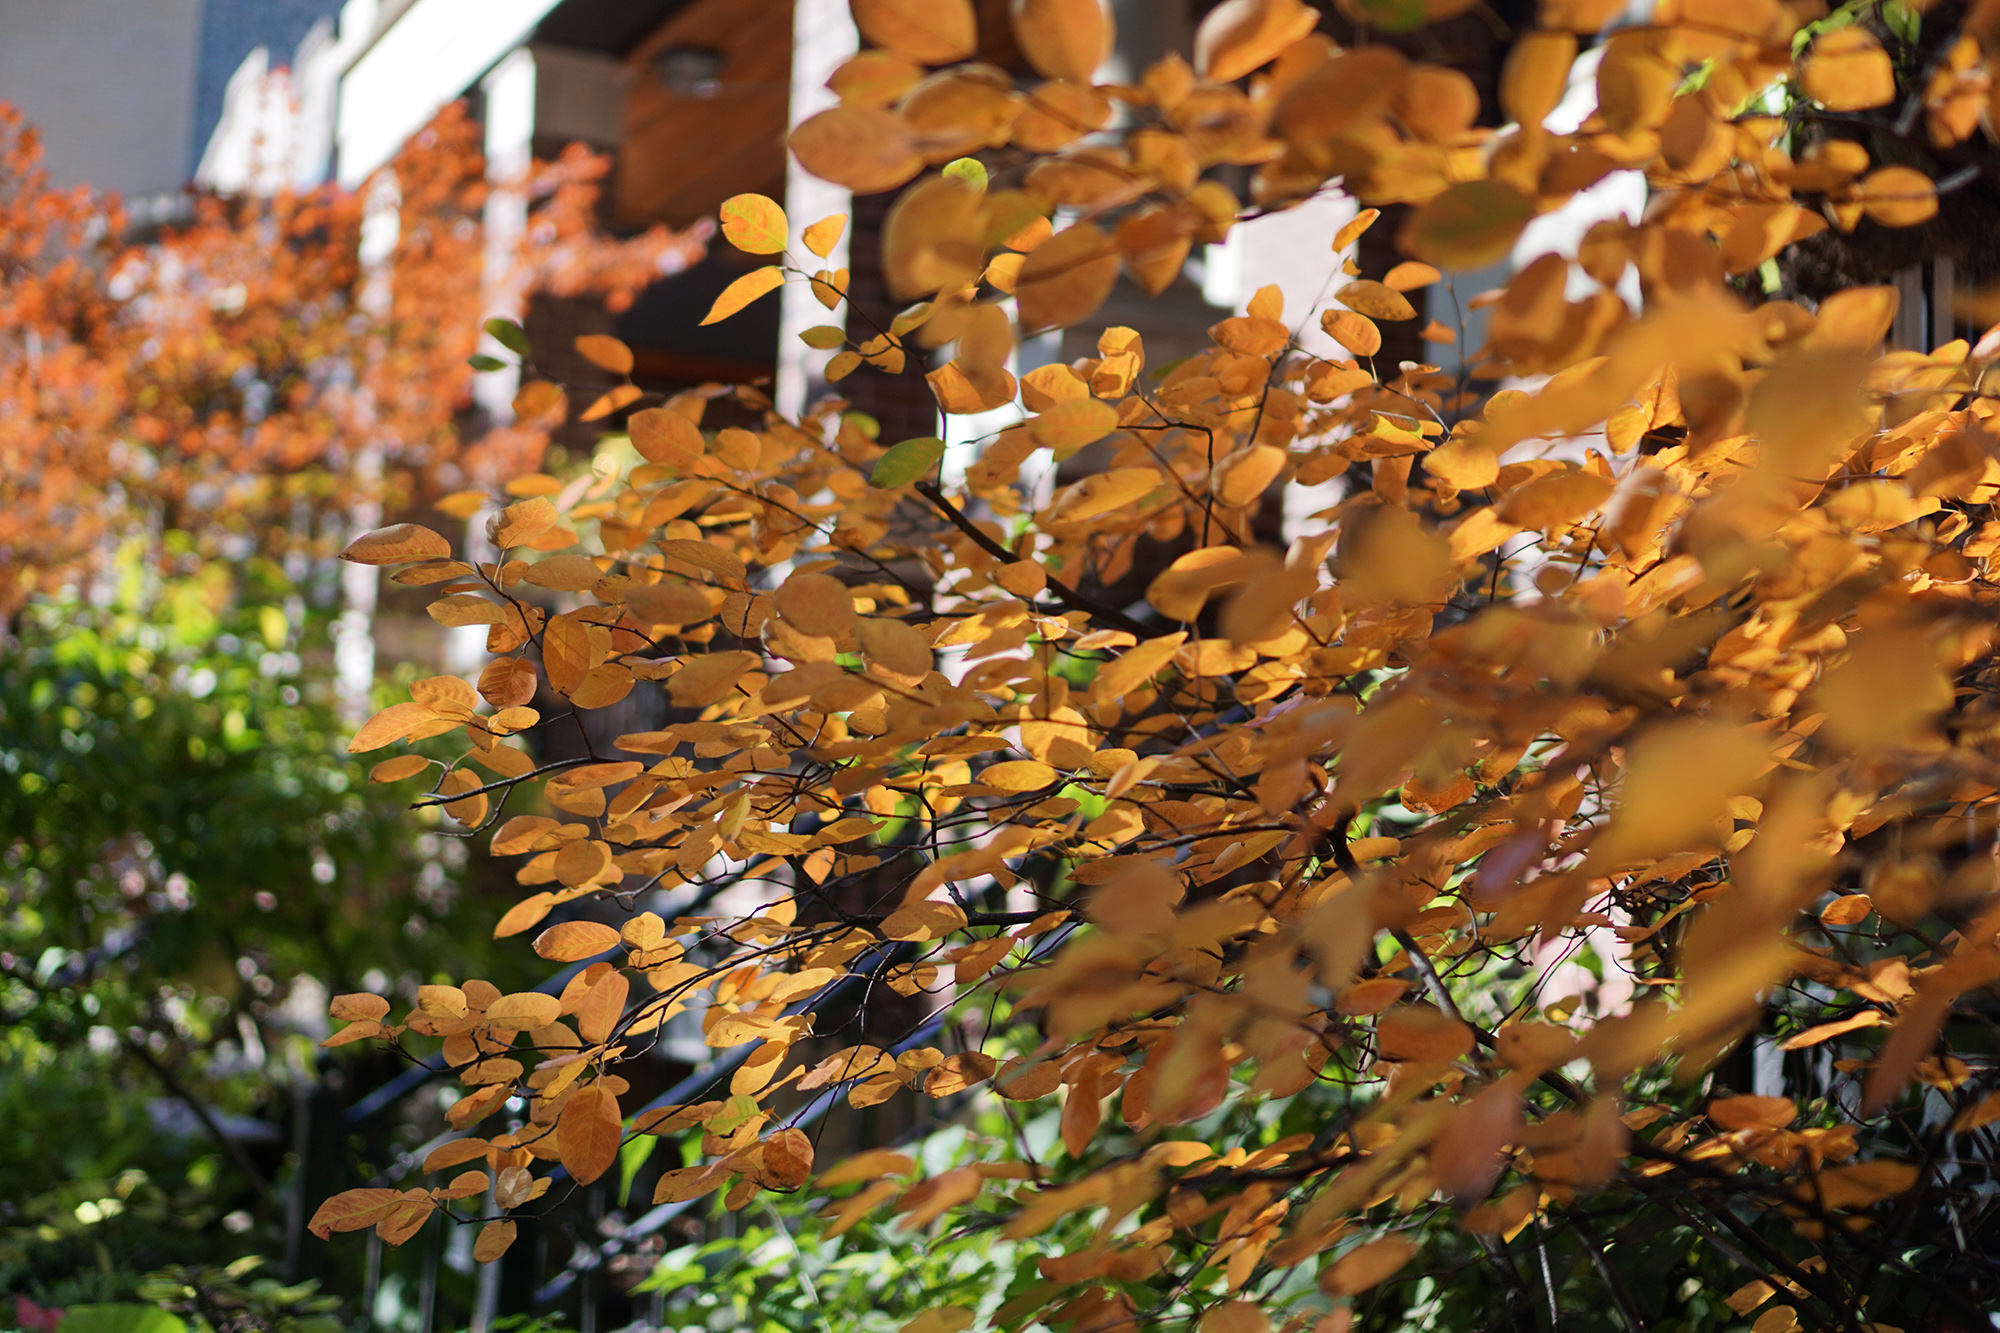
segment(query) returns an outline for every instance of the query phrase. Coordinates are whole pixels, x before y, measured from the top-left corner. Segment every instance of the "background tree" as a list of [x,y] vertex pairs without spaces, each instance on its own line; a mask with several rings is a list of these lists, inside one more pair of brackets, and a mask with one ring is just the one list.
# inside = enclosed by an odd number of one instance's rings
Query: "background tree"
[[[130,1297],[140,1276],[166,1262],[215,1268],[253,1252],[284,1256],[287,1199],[278,1184],[322,1060],[324,995],[378,976],[424,978],[489,930],[496,913],[465,872],[464,846],[364,783],[341,749],[327,666],[347,513],[364,495],[399,506],[436,502],[472,475],[499,479],[541,458],[553,419],[544,400],[507,426],[474,415],[469,392],[482,310],[484,168],[464,109],[452,107],[393,162],[395,245],[372,268],[363,262],[369,196],[330,189],[268,198],[197,196],[187,225],[150,239],[129,234],[114,200],[47,187],[34,131],[0,105],[0,743],[0,1006],[9,1029],[1,1046],[0,1287],[47,1306]],[[615,242],[594,227],[596,187],[608,164],[580,150],[535,168],[527,184],[533,224],[517,258],[527,290],[627,298],[662,270],[700,252],[700,237],[656,230]],[[386,442],[378,470],[356,467],[360,446]],[[192,1270],[196,1287],[261,1280]],[[345,1169],[345,1136],[326,1150]],[[497,959],[523,985],[538,977]]]
[[[147,244],[127,245],[115,202],[48,188],[35,135],[10,109],[0,109],[0,197],[8,208],[5,368],[10,431],[6,547],[10,608],[36,588],[54,591],[105,551],[103,536],[131,526],[194,533],[217,554],[324,555],[348,539],[341,520],[362,480],[353,463],[365,443],[386,442],[385,491],[391,507],[436,500],[471,476],[497,482],[540,461],[550,403],[535,403],[517,427],[470,416],[471,361],[483,316],[481,208],[487,192],[476,124],[453,104],[384,169],[395,184],[386,258],[372,271],[362,255],[371,187],[258,196],[197,196],[192,221]],[[699,239],[656,228],[620,242],[595,231],[596,185],[609,165],[582,150],[536,167],[524,188],[537,207],[517,258],[530,293],[601,294],[615,304],[701,250]],[[371,281],[387,303],[369,305]]]

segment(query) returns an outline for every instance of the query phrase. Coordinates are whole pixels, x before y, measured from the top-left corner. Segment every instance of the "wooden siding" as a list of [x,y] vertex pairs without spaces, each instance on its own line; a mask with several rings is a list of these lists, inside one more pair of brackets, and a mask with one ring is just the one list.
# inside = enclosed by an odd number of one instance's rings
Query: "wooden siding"
[[[625,101],[623,132],[616,172],[616,216],[620,225],[637,226],[660,222],[682,227],[715,214],[722,201],[750,190],[782,199],[792,36],[792,0],[696,0],[643,40],[627,58],[635,73]],[[659,52],[677,46],[714,50],[724,55],[719,90],[710,97],[674,93],[659,82],[652,65]]]

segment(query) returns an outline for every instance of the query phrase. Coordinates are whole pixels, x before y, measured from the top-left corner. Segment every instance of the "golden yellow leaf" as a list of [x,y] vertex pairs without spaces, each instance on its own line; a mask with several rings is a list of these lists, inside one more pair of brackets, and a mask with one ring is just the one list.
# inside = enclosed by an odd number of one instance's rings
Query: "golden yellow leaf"
[[921,67],[883,50],[862,50],[834,70],[826,85],[840,97],[844,106],[864,108],[882,108],[894,104],[924,78],[924,71]]
[[961,1333],[975,1322],[975,1311],[963,1307],[947,1306],[927,1310],[902,1325],[898,1333]]
[[1452,581],[1453,560],[1461,554],[1456,530],[1449,545],[1404,511],[1385,507],[1357,514],[1345,528],[1336,564],[1344,597],[1354,606],[1391,604],[1430,605],[1441,601]]
[[751,193],[733,196],[721,205],[719,212],[724,238],[740,250],[753,254],[779,254],[787,247],[788,223],[782,207],[765,196]]
[[349,1021],[370,1021],[383,1019],[389,1012],[390,1008],[387,998],[367,992],[358,992],[337,996],[329,1003],[329,1015],[336,1020]]
[[1003,369],[984,371],[977,367],[967,368],[959,360],[953,360],[929,373],[926,379],[941,411],[947,414],[964,415],[990,411],[1005,405],[1013,399],[1017,386],[1013,375]]
[[628,432],[636,451],[649,462],[681,468],[691,468],[705,451],[705,443],[698,427],[684,414],[672,407],[642,409],[632,415],[627,424]]
[[854,630],[858,624],[851,593],[845,584],[827,574],[805,572],[794,574],[773,593],[773,600],[780,615],[806,634],[837,639]]
[[600,420],[638,400],[643,392],[634,385],[624,384],[611,389],[599,397],[578,416],[579,421]]
[[1471,1051],[1474,1035],[1465,1024],[1427,1006],[1406,1005],[1384,1011],[1377,1023],[1377,1038],[1381,1057],[1388,1061],[1430,1061],[1454,1059]]
[[1921,626],[1891,624],[1862,633],[1851,642],[1845,659],[1820,679],[1813,696],[1827,714],[1824,730],[1830,738],[1851,749],[1864,752],[1921,743],[1929,732],[1931,720],[1952,703],[1952,685]]
[[1519,1085],[1510,1077],[1492,1083],[1451,1113],[1429,1156],[1440,1192],[1463,1205],[1486,1198],[1505,1164],[1504,1151],[1519,1138],[1523,1127],[1522,1100]]
[[594,664],[588,625],[569,614],[553,618],[545,627],[543,639],[543,654],[544,666],[551,688],[565,695],[571,694],[581,684]]
[[[818,270],[811,279],[811,289],[815,298],[828,309],[835,309],[845,297],[849,282],[849,269],[843,268],[836,270]],[[860,361],[859,354],[850,350],[837,355],[834,360],[839,362],[848,357],[854,358],[850,365],[858,365]],[[829,380],[840,378],[829,369]]]
[[1248,576],[1254,568],[1238,548],[1231,546],[1214,546],[1197,549],[1179,557],[1149,585],[1146,596],[1148,601],[1165,616],[1175,621],[1191,621],[1199,615],[1209,596],[1218,589]]
[[557,591],[579,591],[593,587],[604,579],[604,572],[592,559],[576,554],[557,554],[545,558],[529,566],[523,577],[529,584]]
[[1360,1017],[1379,1013],[1401,1000],[1410,990],[1409,983],[1395,978],[1377,977],[1358,982],[1341,991],[1336,1001],[1336,1011],[1344,1016]]
[[970,0],[850,0],[855,23],[869,43],[915,64],[940,65],[966,59],[977,53],[977,21]]
[[609,925],[586,921],[572,921],[558,924],[542,932],[533,942],[534,951],[543,958],[566,962],[593,956],[609,949],[619,943],[619,932]]
[[495,939],[507,938],[530,929],[546,917],[555,905],[554,895],[544,892],[531,895],[508,910],[496,924],[493,935]]
[[1198,1333],[1269,1333],[1270,1324],[1263,1312],[1255,1303],[1246,1300],[1234,1299],[1212,1305],[1204,1312],[1197,1325]]
[[1006,792],[1022,792],[1038,790],[1053,784],[1059,778],[1056,770],[1047,764],[1034,760],[1014,760],[991,765],[978,773],[978,781]]
[[414,702],[394,705],[377,713],[365,723],[350,741],[347,748],[348,753],[365,753],[408,738],[418,730],[434,722],[437,716],[429,707]]
[[1060,492],[1055,503],[1055,516],[1058,521],[1071,522],[1092,518],[1122,507],[1152,493],[1162,484],[1163,479],[1158,471],[1149,467],[1115,469],[1090,476]]
[[1027,256],[1015,288],[1021,328],[1031,330],[1075,325],[1093,314],[1110,294],[1119,272],[1119,252],[1112,238],[1093,223],[1080,222],[1053,236]]
[[472,1258],[479,1263],[489,1263],[503,1256],[514,1242],[517,1234],[517,1224],[511,1220],[494,1220],[483,1225],[474,1245]]
[[1322,1289],[1334,1295],[1351,1295],[1372,1289],[1395,1274],[1416,1254],[1418,1247],[1414,1241],[1400,1236],[1384,1236],[1368,1242],[1346,1253],[1323,1273],[1320,1282]]
[[652,624],[689,625],[706,619],[715,612],[708,598],[696,587],[676,582],[664,581],[657,584],[631,586],[623,590],[624,603],[638,620]]
[[1204,17],[1195,36],[1195,69],[1204,77],[1220,83],[1231,83],[1268,63],[1287,47],[1311,32],[1318,20],[1318,12],[1298,0],[1224,0]]
[[490,663],[482,670],[478,685],[478,693],[497,709],[527,704],[535,697],[537,681],[533,663],[523,658],[506,659],[502,658]]
[[450,1141],[429,1152],[420,1168],[426,1173],[436,1173],[470,1161],[486,1159],[490,1149],[487,1140],[480,1138],[463,1138]]
[[1745,1315],[1771,1297],[1776,1290],[1771,1283],[1758,1279],[1745,1284],[1725,1299],[1725,1304],[1738,1315]]
[[1543,0],[1538,14],[1542,27],[1595,36],[1622,12],[1622,0]]
[[1329,309],[1321,313],[1321,324],[1324,331],[1347,350],[1358,357],[1371,357],[1381,350],[1382,340],[1379,328],[1367,317],[1353,311]]
[[813,1144],[804,1132],[796,1128],[784,1128],[763,1141],[761,1179],[767,1187],[786,1191],[799,1189],[810,1176],[814,1158]]
[[1416,208],[1398,237],[1403,250],[1442,269],[1469,269],[1483,267],[1505,256],[1536,211],[1533,201],[1511,185],[1491,179],[1459,182]]
[[701,323],[705,325],[725,319],[782,285],[783,270],[774,265],[754,270],[731,282],[718,297]]
[[925,900],[900,908],[882,922],[884,936],[891,939],[922,940],[939,938],[965,926],[967,919],[965,912],[953,904]]
[[487,1007],[484,1017],[487,1024],[495,1028],[522,1031],[546,1027],[559,1016],[560,1003],[556,997],[536,992],[518,992],[500,997]]
[[592,883],[602,878],[613,862],[609,845],[594,839],[572,841],[564,844],[557,855],[554,867],[557,880],[567,886],[573,887]]
[[488,521],[488,535],[496,547],[505,550],[532,542],[555,527],[561,517],[546,497],[536,496],[506,507]]
[[440,535],[419,525],[401,524],[366,534],[353,542],[341,552],[340,558],[357,564],[374,565],[395,564],[448,557],[451,553],[450,544]]
[[924,1080],[923,1088],[927,1095],[938,1098],[957,1094],[989,1079],[995,1071],[998,1063],[995,1057],[976,1052],[965,1052],[948,1057],[932,1069]]
[[1599,112],[1612,132],[1623,135],[1654,129],[1665,119],[1681,77],[1680,65],[1655,53],[1645,34],[1633,32],[1614,35],[1599,64],[1596,77]]
[[1601,505],[1611,496],[1613,485],[1609,479],[1579,470],[1566,470],[1539,477],[1511,494],[1498,506],[1497,517],[1519,528],[1534,528],[1552,532],[1573,523]]
[[1045,77],[1088,84],[1097,68],[1111,53],[1115,27],[1103,0],[1012,0],[1010,8],[1014,34],[1029,64]]
[[606,335],[591,334],[579,336],[575,341],[575,349],[584,359],[617,375],[630,375],[635,360],[630,348],[617,338]]
[[332,1233],[364,1229],[376,1225],[403,1197],[397,1190],[383,1188],[356,1188],[330,1197],[321,1204],[307,1224],[307,1229],[319,1239],[327,1239]]
[[896,199],[882,225],[883,274],[893,297],[903,300],[929,296],[944,288],[956,289],[975,280],[984,264],[984,194],[947,177],[934,177],[915,186]]
[[933,651],[930,643],[918,630],[901,621],[872,617],[860,621],[856,629],[862,651],[868,659],[888,671],[906,677],[921,678],[929,673],[933,664]]
[[1723,1130],[1736,1130],[1756,1128],[1783,1129],[1797,1117],[1797,1106],[1789,1099],[1770,1096],[1740,1095],[1715,1100],[1710,1103],[1705,1114],[1710,1121]]
[[567,409],[567,396],[560,386],[551,382],[538,380],[525,383],[512,399],[512,407],[516,417],[525,422],[532,422],[547,418],[560,418]]
[[1435,267],[1416,261],[1404,261],[1391,268],[1382,278],[1382,285],[1396,292],[1404,292],[1421,289],[1439,281],[1442,275]]
[[745,566],[736,556],[713,543],[689,538],[669,538],[656,543],[662,553],[673,559],[678,560],[715,574],[729,581],[741,582],[747,574]]
[[1100,701],[1116,700],[1138,688],[1169,663],[1187,637],[1185,632],[1177,632],[1133,647],[1099,670],[1092,687],[1093,696]]
[[1898,227],[1915,226],[1936,216],[1939,208],[1935,181],[1922,172],[1905,166],[1887,166],[1870,173],[1854,187],[1854,193],[1868,217],[1885,226]]
[[1218,462],[1212,484],[1212,491],[1222,503],[1233,506],[1248,505],[1262,495],[1285,467],[1288,457],[1285,451],[1270,445],[1259,445],[1232,453]]
[[817,1183],[822,1187],[829,1188],[896,1175],[907,1175],[915,1169],[915,1160],[909,1156],[889,1149],[873,1149],[855,1155],[821,1175]]
[[1030,431],[1036,443],[1064,455],[1097,441],[1118,427],[1118,410],[1108,403],[1090,397],[1073,397],[1051,405],[1030,422]]
[[1800,1327],[1797,1311],[1790,1305],[1775,1305],[1765,1310],[1752,1324],[1752,1333],[1792,1333]]
[[702,707],[715,702],[732,691],[740,678],[757,663],[757,659],[749,652],[734,651],[702,655],[689,659],[684,667],[668,680],[668,688],[676,703],[686,707]]
[[1834,293],[1820,304],[1817,321],[1804,343],[1807,348],[1867,350],[1874,348],[1886,335],[1894,321],[1899,305],[1899,294],[1895,286],[1853,287]]
[[1345,223],[1338,229],[1332,243],[1332,248],[1335,253],[1345,250],[1356,242],[1372,225],[1380,216],[1380,209],[1368,208],[1359,211],[1356,216]]
[[843,234],[847,223],[846,214],[834,214],[809,225],[802,234],[802,240],[808,251],[821,258],[829,257]]
[[1626,777],[1612,825],[1593,850],[1595,854],[1617,862],[1653,855],[1722,835],[1715,831],[1730,798],[1748,791],[1767,764],[1764,750],[1750,734],[1721,722],[1690,722],[1670,724],[1645,736],[1631,749]]
[[562,1164],[580,1184],[591,1184],[616,1162],[623,1129],[617,1097],[600,1082],[576,1090],[563,1108],[556,1125],[556,1146]]
[[1502,109],[1507,118],[1523,126],[1539,127],[1560,100],[1578,51],[1577,37],[1565,31],[1538,30],[1525,33],[1513,42],[1502,70],[1499,94]]
[[599,1044],[607,1042],[623,1017],[631,982],[623,972],[613,970],[608,972],[585,992],[574,1009],[578,1033],[585,1042]]
[[1034,1100],[1054,1092],[1061,1082],[1061,1067],[1052,1061],[1029,1062],[1017,1057],[1009,1057],[997,1070],[993,1078],[994,1090],[1001,1096],[1010,1100]]
[[1824,33],[1815,39],[1801,64],[1801,84],[1806,95],[1832,111],[1858,111],[1886,105],[1896,97],[1893,63],[1879,41],[1860,24],[1851,24]]

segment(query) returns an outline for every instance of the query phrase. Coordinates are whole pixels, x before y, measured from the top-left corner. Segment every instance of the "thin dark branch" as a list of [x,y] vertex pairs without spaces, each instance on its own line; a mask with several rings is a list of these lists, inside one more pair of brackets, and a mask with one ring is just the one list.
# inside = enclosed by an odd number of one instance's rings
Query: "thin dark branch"
[[[1154,631],[1117,609],[1078,592],[1052,576],[1046,576],[1046,589],[1058,603],[1070,609],[1087,612],[1098,619],[1143,640],[1153,636]],[[934,482],[915,483],[915,489],[961,532],[990,556],[1007,563],[1015,563],[1019,558],[982,530],[945,497],[941,489]]]
[[252,1161],[239,1143],[229,1137],[210,1111],[180,1080],[170,1067],[156,1057],[144,1044],[127,1033],[121,1035],[125,1047],[153,1073],[174,1097],[185,1104],[244,1178],[259,1194],[268,1194],[271,1189],[270,1183]]

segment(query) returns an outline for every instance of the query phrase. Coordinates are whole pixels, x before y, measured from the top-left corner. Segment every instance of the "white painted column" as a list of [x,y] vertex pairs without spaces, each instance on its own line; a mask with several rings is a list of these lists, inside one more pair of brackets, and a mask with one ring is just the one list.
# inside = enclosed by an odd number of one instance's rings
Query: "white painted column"
[[[859,38],[846,0],[794,0],[789,122],[793,127],[839,101],[825,85],[834,69],[858,50]],[[845,308],[829,312],[812,294],[809,284],[793,281],[782,289],[774,400],[779,413],[794,418],[802,414],[816,390],[824,384],[823,369],[835,353],[807,348],[797,336],[810,327],[828,324],[845,325]],[[829,214],[850,212],[852,197],[847,190],[808,174],[788,155],[784,205],[794,233]],[[798,246],[793,255],[811,271],[821,267],[834,270],[848,266],[850,227],[823,261]]]
[[[508,53],[481,82],[486,108],[484,146],[489,190],[482,217],[485,236],[483,278],[484,318],[523,319],[525,304],[519,253],[526,226],[528,203],[524,186],[532,163],[532,140],[535,124],[536,72],[534,57],[525,46]],[[474,397],[492,422],[505,425],[513,420],[512,403],[520,382],[513,356],[488,335],[482,335],[479,351],[508,362],[509,370],[481,373],[475,381]]]
[[[528,218],[527,178],[532,166],[532,141],[535,130],[538,89],[536,59],[526,46],[508,53],[481,82],[485,105],[484,150],[489,191],[481,219],[484,228],[482,322],[496,317],[521,322],[527,313],[526,280],[519,256]],[[522,381],[516,357],[489,335],[482,333],[478,350],[507,364],[505,369],[477,374],[472,391],[490,426],[505,426],[514,422],[513,401]],[[486,660],[486,628],[463,625],[446,631],[442,666],[451,673],[473,678]],[[463,548],[466,560],[476,565],[496,559],[485,530],[491,507],[473,514],[466,522]],[[507,478],[476,476],[465,479],[469,487],[498,486]]]

